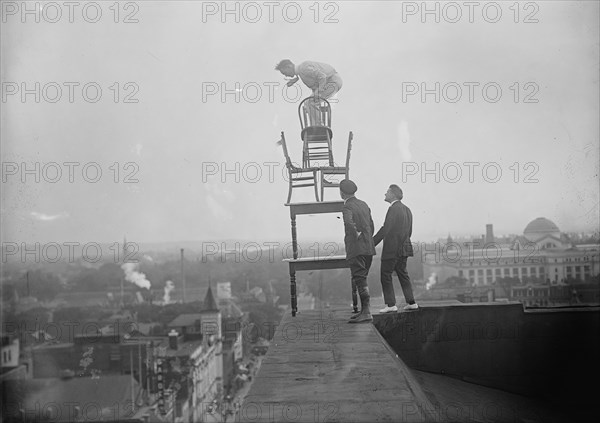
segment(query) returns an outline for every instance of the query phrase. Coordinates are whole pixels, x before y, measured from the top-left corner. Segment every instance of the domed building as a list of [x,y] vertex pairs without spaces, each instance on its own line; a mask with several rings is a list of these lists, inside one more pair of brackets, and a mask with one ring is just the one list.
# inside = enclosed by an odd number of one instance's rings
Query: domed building
[[557,225],[550,220],[544,217],[538,217],[527,224],[523,232],[523,236],[516,237],[512,245],[512,249],[521,249],[526,246],[531,246],[534,242],[536,249],[545,249],[568,248],[573,247],[567,235],[561,233]]
[[552,237],[560,239],[560,231],[556,224],[550,220],[543,217],[538,217],[530,222],[524,229],[523,234],[529,241],[535,242],[545,237]]
[[[518,279],[522,285],[515,287],[511,297],[528,305],[536,304],[540,305],[557,304],[564,300],[565,294],[557,294],[549,287],[565,288],[567,293],[569,283],[582,283],[600,275],[600,246],[596,244],[582,245],[575,245],[567,235],[561,232],[555,223],[544,217],[538,217],[528,223],[525,227],[522,235],[503,238],[494,237],[492,225],[486,225],[486,234],[462,243],[448,237],[445,245],[437,250],[425,250],[423,268],[424,274],[436,274],[442,282],[451,277],[465,278],[470,286],[491,286],[496,284],[498,279]],[[544,295],[534,295],[535,288],[544,291]],[[599,296],[597,287],[594,295]],[[530,291],[530,285],[535,286]]]

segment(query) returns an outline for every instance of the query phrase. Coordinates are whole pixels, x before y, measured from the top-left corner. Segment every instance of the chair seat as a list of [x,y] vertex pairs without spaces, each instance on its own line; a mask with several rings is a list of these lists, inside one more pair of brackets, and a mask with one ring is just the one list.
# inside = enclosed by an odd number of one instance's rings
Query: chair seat
[[329,166],[325,166],[318,168],[322,171],[326,173],[345,173],[347,169],[346,167],[339,167],[333,166],[335,167]]
[[322,141],[327,142],[328,140],[333,138],[333,133],[330,127],[323,126],[308,126],[301,131],[301,139],[305,140],[305,136],[307,136],[308,141],[315,142]]

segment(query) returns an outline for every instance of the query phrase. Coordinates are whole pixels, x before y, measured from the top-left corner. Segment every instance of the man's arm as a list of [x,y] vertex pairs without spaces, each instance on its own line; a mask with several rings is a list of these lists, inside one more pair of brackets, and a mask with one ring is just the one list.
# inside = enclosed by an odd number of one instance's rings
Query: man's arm
[[290,87],[296,83],[299,79],[299,77],[297,76],[293,78],[288,81],[286,85],[289,87]]
[[391,207],[387,210],[386,217],[385,216],[384,224],[373,238],[375,246],[376,246],[387,236],[391,229],[392,225]]
[[353,218],[353,214],[349,207],[345,206],[342,211],[345,230],[346,234],[353,236],[357,239],[361,235],[357,228],[356,224]]
[[318,92],[324,92],[327,81],[327,76],[324,72],[320,71],[317,71],[315,76],[318,82]]

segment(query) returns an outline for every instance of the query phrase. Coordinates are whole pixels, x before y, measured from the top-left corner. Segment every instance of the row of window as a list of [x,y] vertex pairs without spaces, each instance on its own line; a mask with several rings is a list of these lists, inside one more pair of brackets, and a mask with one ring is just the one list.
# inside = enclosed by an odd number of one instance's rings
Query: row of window
[[[543,276],[545,273],[545,268],[543,267],[535,268],[537,267],[531,267],[529,268],[525,267],[519,268],[515,267],[513,268],[506,268],[486,269],[485,275],[488,277],[496,276],[497,277],[519,277],[519,270],[520,268],[520,276]],[[482,278],[484,274],[484,269],[469,269],[468,271],[469,277],[473,277],[475,274],[475,270],[477,270],[477,275]],[[459,268],[458,273],[459,277],[464,277],[464,271]],[[494,273],[491,273],[493,269]]]
[[6,349],[8,350],[3,351],[3,361],[2,359],[3,364],[12,361],[12,354],[11,349]]

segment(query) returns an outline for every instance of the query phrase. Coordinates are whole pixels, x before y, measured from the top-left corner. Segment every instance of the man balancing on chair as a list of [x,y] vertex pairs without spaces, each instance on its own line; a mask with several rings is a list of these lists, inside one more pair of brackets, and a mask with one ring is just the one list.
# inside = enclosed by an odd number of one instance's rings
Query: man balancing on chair
[[340,182],[340,196],[344,201],[343,212],[342,210],[345,232],[344,242],[346,249],[346,258],[350,266],[352,282],[353,304],[356,310],[355,290],[358,290],[361,302],[361,311],[351,317],[349,323],[356,323],[369,322],[373,320],[370,310],[370,296],[367,281],[367,277],[375,250],[373,238],[374,226],[369,207],[364,201],[357,199],[354,195],[357,190],[356,184],[350,180],[345,179]]
[[300,80],[313,91],[314,102],[311,106],[312,111],[311,116],[314,122],[320,122],[318,117],[319,113],[316,112],[320,99],[329,99],[341,89],[343,82],[341,78],[334,68],[328,64],[311,61],[305,61],[296,66],[288,59],[284,59],[277,64],[275,69],[279,71],[285,76],[292,78],[287,83],[288,88]]

